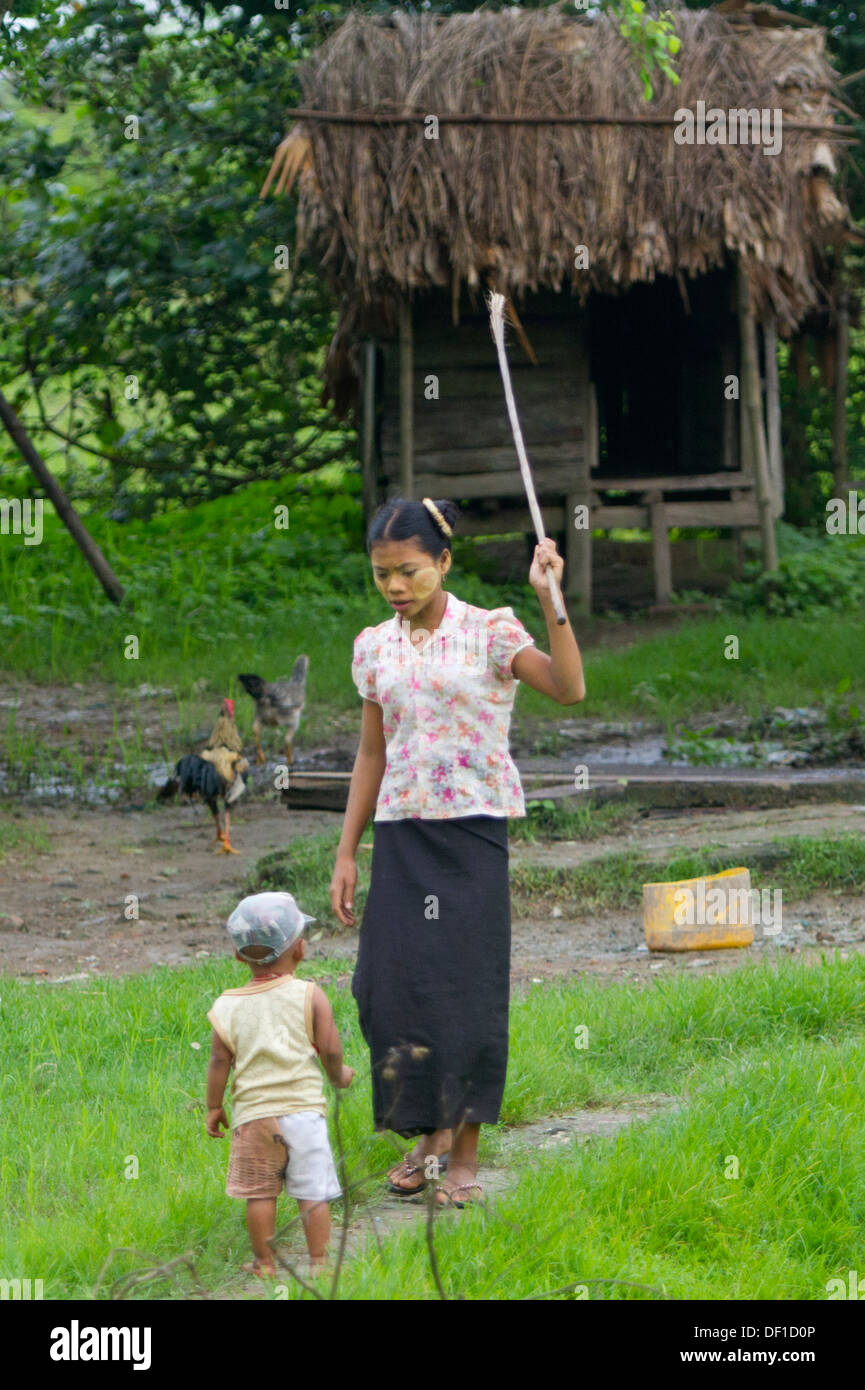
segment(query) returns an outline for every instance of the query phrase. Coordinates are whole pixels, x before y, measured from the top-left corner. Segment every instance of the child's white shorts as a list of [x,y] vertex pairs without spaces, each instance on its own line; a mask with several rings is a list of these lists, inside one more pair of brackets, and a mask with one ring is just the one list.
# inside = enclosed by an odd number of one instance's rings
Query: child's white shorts
[[326,1117],[318,1111],[301,1111],[289,1115],[252,1120],[232,1130],[226,1189],[228,1196],[248,1199],[278,1196],[283,1187],[288,1195],[300,1200],[331,1201],[342,1195],[330,1147]]

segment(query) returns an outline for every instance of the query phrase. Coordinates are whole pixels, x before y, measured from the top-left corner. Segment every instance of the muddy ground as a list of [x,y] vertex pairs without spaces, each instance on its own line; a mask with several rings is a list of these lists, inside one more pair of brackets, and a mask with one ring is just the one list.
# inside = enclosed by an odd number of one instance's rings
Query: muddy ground
[[[274,798],[243,802],[232,817],[232,840],[241,853],[233,857],[215,853],[210,815],[198,804],[133,809],[19,802],[3,809],[19,827],[41,832],[49,840],[46,851],[23,844],[0,861],[0,971],[45,982],[140,971],[160,964],[175,965],[227,950],[223,923],[242,892],[243,880],[259,855],[288,846],[293,837],[340,827],[341,813],[288,811]],[[815,955],[835,948],[843,952],[865,950],[865,897],[819,893],[799,903],[784,903],[783,932],[777,937],[744,950],[650,956],[645,947],[641,913],[609,912],[574,919],[549,913],[513,921],[513,983],[589,974],[617,981],[694,969],[725,970],[767,952]],[[572,864],[631,847],[651,855],[703,844],[727,848],[731,865],[747,860],[748,848],[776,837],[865,830],[865,807],[830,804],[761,811],[652,812],[621,833],[587,842],[511,843],[511,863],[527,860],[544,865]],[[356,931],[318,932],[314,927],[310,953],[346,962],[338,981],[349,979],[357,943]],[[139,921],[124,919],[124,899],[131,892],[139,897]]]
[[[203,805],[156,805],[152,794],[174,758],[196,743],[178,732],[179,707],[172,691],[145,686],[123,692],[98,682],[39,685],[21,676],[2,676],[0,722],[14,716],[16,736],[37,741],[42,750],[75,745],[87,771],[93,759],[93,801],[85,785],[73,797],[42,782],[0,801],[0,813],[26,833],[23,841],[0,859],[0,971],[45,982],[100,974],[119,975],[226,951],[223,923],[241,893],[246,874],[263,853],[285,849],[294,837],[339,827],[341,812],[287,810],[272,789],[272,766],[253,768],[251,789],[232,814],[232,839],[240,854],[228,857],[215,853],[212,819]],[[865,898],[818,894],[804,903],[786,904],[782,936],[746,950],[648,957],[640,913],[607,912],[573,920],[548,914],[513,921],[513,976],[515,983],[586,973],[619,980],[687,969],[726,970],[762,952],[859,950],[865,942]],[[758,811],[652,811],[623,832],[587,842],[511,843],[512,863],[527,858],[539,864],[570,864],[633,846],[652,856],[677,848],[715,845],[729,849],[731,865],[747,859],[748,847],[778,836],[865,830],[865,807],[838,802]],[[357,745],[358,715],[349,711],[321,728],[303,725],[296,746],[296,767],[351,767]],[[130,791],[112,786],[113,803],[106,803],[97,767],[106,747],[116,740],[139,749],[137,766],[153,784]],[[594,748],[646,737],[648,726],[608,724],[595,720],[561,721],[563,728]],[[344,960],[347,980],[356,948],[355,931],[313,931],[312,953]],[[544,732],[515,717],[512,746],[515,756],[531,753]],[[139,921],[124,918],[125,896],[134,893],[139,897]],[[48,849],[39,849],[30,832],[47,838]],[[608,638],[623,640],[618,628]]]

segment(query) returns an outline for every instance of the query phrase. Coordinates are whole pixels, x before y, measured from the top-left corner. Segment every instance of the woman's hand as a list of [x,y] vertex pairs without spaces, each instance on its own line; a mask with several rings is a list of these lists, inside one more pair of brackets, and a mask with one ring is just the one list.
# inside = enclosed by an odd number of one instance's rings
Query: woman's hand
[[547,574],[547,566],[553,572],[561,591],[564,566],[564,559],[558,554],[555,541],[548,537],[536,545],[529,575],[529,583],[541,599],[550,598],[550,589]]
[[342,853],[337,856],[336,863],[330,886],[330,901],[334,912],[343,925],[355,926],[355,918],[353,903],[357,880],[357,869],[354,855]]

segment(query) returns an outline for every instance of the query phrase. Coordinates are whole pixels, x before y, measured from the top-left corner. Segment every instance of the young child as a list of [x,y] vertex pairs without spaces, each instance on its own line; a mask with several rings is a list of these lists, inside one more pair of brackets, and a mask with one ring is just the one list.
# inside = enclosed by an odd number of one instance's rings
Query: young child
[[305,956],[304,930],[314,919],[303,913],[290,893],[260,893],[243,899],[226,923],[237,959],[251,966],[252,982],[223,992],[206,1015],[214,1027],[207,1083],[207,1134],[216,1139],[230,1126],[222,1103],[229,1071],[234,1064],[230,1153],[226,1189],[228,1195],[247,1200],[247,1223],[256,1260],[243,1268],[263,1278],[276,1274],[270,1241],[275,1233],[277,1197],[284,1184],[286,1193],[296,1198],[304,1227],[312,1274],[323,1269],[330,1232],[329,1202],[342,1195],[328,1139],[324,1090],[316,1052],[333,1087],[347,1088],[355,1072],[343,1064],[342,1047],[328,998],[314,983],[295,979],[295,969]]

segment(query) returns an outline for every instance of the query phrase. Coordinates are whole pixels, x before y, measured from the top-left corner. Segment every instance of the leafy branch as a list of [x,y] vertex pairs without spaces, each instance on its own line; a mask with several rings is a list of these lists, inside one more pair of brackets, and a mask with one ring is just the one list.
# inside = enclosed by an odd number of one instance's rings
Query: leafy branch
[[663,11],[655,17],[648,13],[645,0],[609,0],[609,9],[617,20],[621,34],[630,45],[637,62],[646,100],[651,100],[654,93],[651,78],[658,71],[675,86],[680,80],[672,62],[681,47],[681,41],[676,34],[671,11]]

